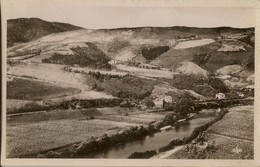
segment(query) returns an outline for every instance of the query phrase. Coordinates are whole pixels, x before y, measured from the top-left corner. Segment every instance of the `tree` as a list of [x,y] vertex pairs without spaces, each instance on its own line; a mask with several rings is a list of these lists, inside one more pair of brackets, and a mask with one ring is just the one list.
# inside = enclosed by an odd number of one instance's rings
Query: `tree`
[[221,92],[224,93],[228,92],[229,89],[228,88],[225,84],[224,82],[217,78],[215,78],[213,79],[212,80],[210,84],[210,86],[216,90]]
[[194,103],[191,96],[187,93],[184,94],[184,95],[179,98],[175,105],[175,108],[174,109],[176,113],[180,113],[182,115],[187,115],[190,111],[191,113],[191,110],[194,105]]
[[152,100],[151,98],[147,98],[144,100],[144,104],[149,108],[152,108],[156,105],[155,104]]

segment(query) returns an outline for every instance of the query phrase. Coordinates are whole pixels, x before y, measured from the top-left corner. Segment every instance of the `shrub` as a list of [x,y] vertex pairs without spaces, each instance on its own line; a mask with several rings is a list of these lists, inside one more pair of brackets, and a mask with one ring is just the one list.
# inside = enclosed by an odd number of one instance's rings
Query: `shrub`
[[111,69],[111,65],[107,62],[110,60],[101,49],[98,48],[95,44],[88,42],[86,43],[86,47],[80,47],[78,46],[70,49],[75,53],[73,54],[65,54],[55,53],[49,58],[42,59],[42,62],[45,63],[64,64],[67,65],[78,65],[82,67],[88,66],[96,68],[102,68]]
[[141,51],[141,52],[143,56],[146,60],[153,60],[155,59],[162,54],[168,51],[171,48],[168,46],[157,46],[159,47],[147,48],[143,48]]
[[155,155],[156,155],[156,151],[154,150],[149,150],[151,151],[139,152],[135,152],[131,154],[128,158],[129,159],[147,159]]
[[156,105],[155,104],[151,98],[149,97],[145,99],[144,102],[144,103],[147,107],[148,108],[152,108]]
[[228,87],[222,82],[224,81],[221,81],[221,80],[217,78],[213,78],[210,83],[210,86],[214,88],[214,89],[219,91],[223,93],[225,93],[229,91]]
[[186,115],[191,112],[191,108],[195,105],[193,101],[191,96],[187,93],[185,93],[182,97],[181,96],[177,102],[176,102],[174,110],[176,113],[180,113],[182,115]]

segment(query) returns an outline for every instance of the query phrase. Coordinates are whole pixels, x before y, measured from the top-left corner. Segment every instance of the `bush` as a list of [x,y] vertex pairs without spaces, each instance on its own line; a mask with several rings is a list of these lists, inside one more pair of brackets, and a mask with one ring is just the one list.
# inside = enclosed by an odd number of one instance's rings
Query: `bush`
[[195,105],[193,101],[191,96],[187,93],[186,93],[180,98],[178,98],[180,99],[176,102],[174,110],[175,112],[180,114],[182,115],[186,115],[191,112],[191,108]]
[[65,65],[78,65],[82,67],[86,67],[87,66],[97,68],[111,69],[111,65],[108,63],[110,59],[105,55],[105,53],[94,44],[89,42],[87,42],[86,45],[86,47],[75,47],[70,49],[75,53],[73,54],[65,54],[55,53],[49,58],[42,59],[42,62],[45,63],[64,64]]
[[198,77],[195,75],[178,74],[177,75],[173,75],[173,79],[171,80],[171,84],[177,88],[180,89],[193,89],[191,88],[195,85],[201,85],[205,83],[205,80],[202,78]]
[[153,60],[155,59],[162,54],[168,51],[171,48],[168,46],[157,46],[159,47],[147,48],[143,48],[141,51],[141,52],[143,56],[146,60]]
[[155,105],[155,104],[151,98],[149,97],[145,99],[144,102],[144,103],[147,107],[148,108],[150,109],[154,107]]
[[149,150],[151,151],[139,152],[135,152],[131,154],[128,158],[129,159],[147,159],[155,155],[156,155],[156,151],[154,150]]
[[213,78],[210,83],[210,86],[214,88],[214,89],[219,91],[223,93],[225,93],[229,91],[228,87],[222,82],[224,81],[221,81],[221,80],[217,78]]
[[143,98],[150,96],[151,92],[152,92],[153,88],[156,83],[150,81],[146,79],[143,79],[132,76],[124,76],[121,80],[113,78],[109,80],[105,80],[102,84],[103,87],[105,91],[115,96],[122,98],[145,99]]

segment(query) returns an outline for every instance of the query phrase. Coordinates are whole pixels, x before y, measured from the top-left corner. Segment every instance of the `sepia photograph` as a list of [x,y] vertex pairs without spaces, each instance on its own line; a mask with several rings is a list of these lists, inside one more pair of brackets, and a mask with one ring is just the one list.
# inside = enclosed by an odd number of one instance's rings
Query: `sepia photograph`
[[87,0],[9,0],[4,2],[3,14],[6,19],[2,21],[5,34],[2,57],[2,69],[6,72],[2,76],[5,87],[3,117],[2,156],[6,159],[22,160],[27,159],[35,160],[62,159],[76,160],[113,159],[173,160],[254,160],[256,155],[255,140],[255,78],[256,36],[255,13],[252,8],[219,7],[187,6],[94,5]]

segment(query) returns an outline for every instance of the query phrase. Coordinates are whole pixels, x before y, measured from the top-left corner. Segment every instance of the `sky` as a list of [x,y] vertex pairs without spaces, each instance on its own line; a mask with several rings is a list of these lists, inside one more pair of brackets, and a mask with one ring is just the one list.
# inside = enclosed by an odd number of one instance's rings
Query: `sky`
[[127,27],[157,26],[161,27],[178,26],[203,27],[215,27],[226,26],[242,28],[250,27],[254,27],[255,20],[254,19],[254,10],[247,8],[214,8],[198,7],[194,8],[188,7],[156,7],[112,6],[92,6],[81,0],[21,0],[7,0],[5,6],[6,19],[23,18],[32,18],[30,17],[39,18],[48,21],[64,22],[90,29],[112,28]]

